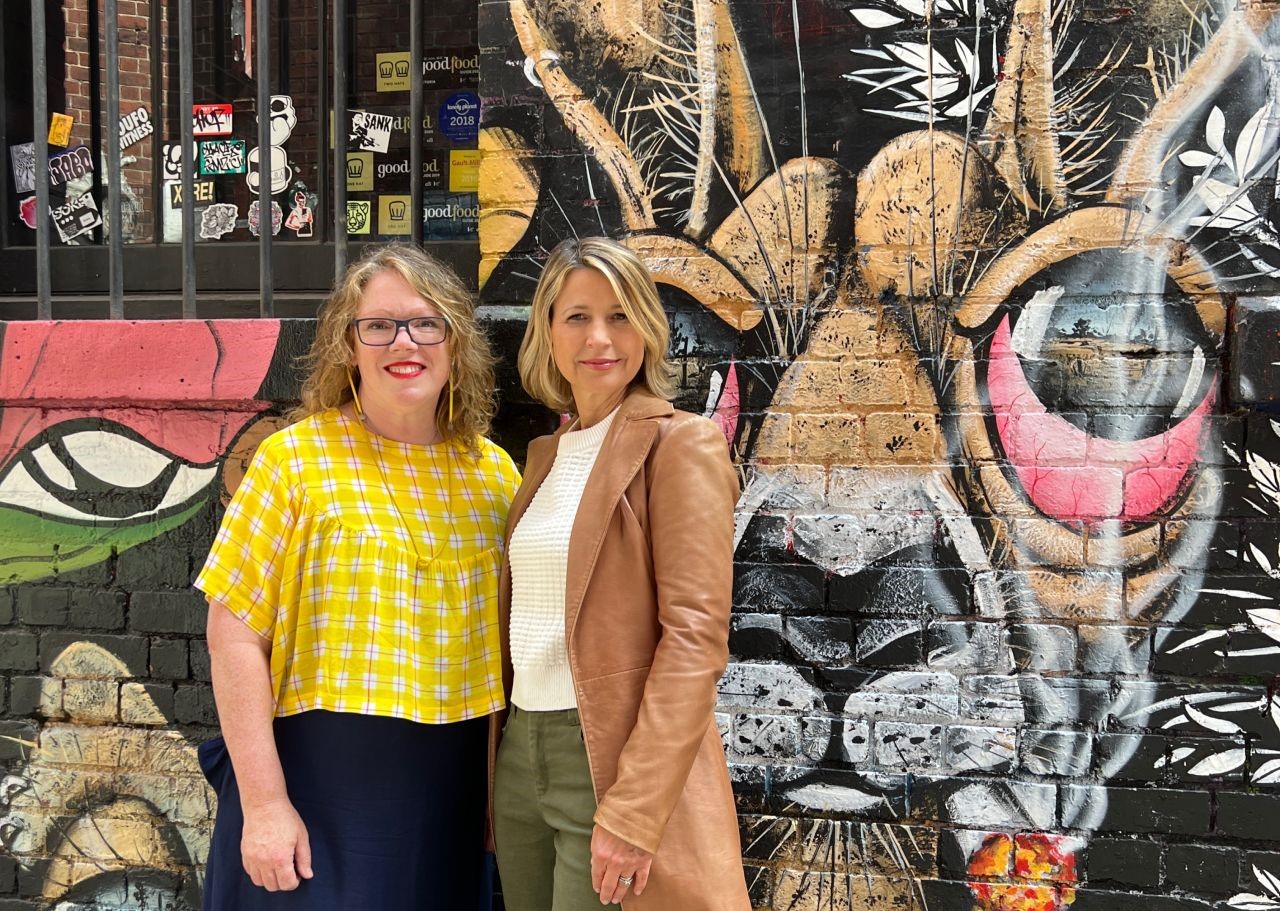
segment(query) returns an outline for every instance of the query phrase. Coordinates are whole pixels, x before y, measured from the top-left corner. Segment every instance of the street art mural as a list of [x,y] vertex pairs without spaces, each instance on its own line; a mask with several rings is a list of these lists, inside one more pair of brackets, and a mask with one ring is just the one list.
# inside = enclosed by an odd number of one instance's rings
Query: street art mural
[[[12,623],[3,647],[10,717],[26,717],[25,734],[4,736],[15,755],[0,786],[0,850],[18,864],[18,894],[49,909],[101,908],[172,911],[199,907],[201,871],[212,825],[213,796],[198,768],[195,745],[211,732],[212,715],[183,708],[184,699],[207,687],[207,674],[195,668],[199,653],[174,632],[198,634],[204,615],[187,590],[192,565],[206,552],[220,505],[241,476],[257,442],[282,423],[279,402],[294,398],[291,359],[305,347],[310,324],[254,321],[125,323],[6,323],[0,329],[0,573],[17,602],[20,627]],[[146,573],[126,569],[123,554],[154,546]],[[144,592],[162,585],[177,591]]]
[[[738,787],[753,896],[761,908],[1114,908],[1125,889],[1180,891],[1239,907],[1280,908],[1280,860],[1236,846],[1280,839],[1264,808],[1280,775],[1280,712],[1274,698],[1280,638],[1280,417],[1276,408],[1279,118],[1275,56],[1280,30],[1275,4],[1153,3],[1123,8],[1052,0],[661,0],[657,2],[514,0],[481,6],[481,43],[487,50],[480,223],[482,299],[493,304],[527,303],[546,252],[565,236],[605,233],[621,238],[649,262],[672,314],[684,406],[705,412],[722,426],[743,473],[732,664],[721,686],[722,727]],[[1231,860],[1223,877],[1180,875],[1183,840]]]

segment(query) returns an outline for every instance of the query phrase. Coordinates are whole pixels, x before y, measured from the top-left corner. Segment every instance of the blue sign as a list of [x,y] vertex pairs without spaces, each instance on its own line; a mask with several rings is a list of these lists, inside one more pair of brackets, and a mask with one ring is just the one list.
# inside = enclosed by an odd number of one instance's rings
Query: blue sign
[[439,108],[439,124],[441,132],[455,143],[475,143],[478,137],[480,114],[480,97],[473,92],[457,92],[449,96]]

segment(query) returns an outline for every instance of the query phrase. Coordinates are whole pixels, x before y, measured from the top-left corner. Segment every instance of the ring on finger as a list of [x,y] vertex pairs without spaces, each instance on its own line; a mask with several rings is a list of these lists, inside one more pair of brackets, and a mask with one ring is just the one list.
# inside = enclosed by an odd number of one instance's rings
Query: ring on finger
[[626,876],[620,876],[618,880],[619,884],[625,887],[629,888],[634,881],[634,874]]

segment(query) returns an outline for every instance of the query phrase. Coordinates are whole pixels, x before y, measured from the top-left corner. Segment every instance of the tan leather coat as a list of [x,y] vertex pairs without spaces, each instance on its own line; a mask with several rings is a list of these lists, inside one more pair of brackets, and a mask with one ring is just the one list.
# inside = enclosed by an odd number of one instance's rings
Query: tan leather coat
[[[581,720],[597,799],[596,822],[627,841],[655,854],[649,883],[642,897],[627,896],[624,911],[749,911],[736,814],[722,744],[714,718],[717,683],[726,666],[732,578],[733,511],[739,488],[722,433],[708,420],[673,409],[669,403],[636,391],[627,397],[608,432],[581,500],[571,535],[567,567],[565,631]],[[532,442],[522,484],[508,515],[507,540],[554,462],[559,433]],[[511,584],[509,567],[504,565],[500,593],[504,686],[511,692],[512,672],[508,642]],[[490,754],[491,781],[501,720],[495,718]]]

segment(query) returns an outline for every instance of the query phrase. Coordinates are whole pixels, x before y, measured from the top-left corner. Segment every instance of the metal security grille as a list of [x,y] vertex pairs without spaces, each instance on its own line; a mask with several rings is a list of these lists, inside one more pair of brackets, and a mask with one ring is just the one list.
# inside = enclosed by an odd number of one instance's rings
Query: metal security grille
[[[348,136],[344,124],[352,86],[353,33],[349,26],[358,0],[318,0],[314,33],[322,38],[314,50],[321,75],[317,107],[328,117],[329,129],[319,129],[318,148],[311,151],[325,176],[314,188],[319,200],[317,227],[314,243],[279,243],[270,229],[275,189],[270,180],[260,179],[254,193],[263,224],[254,243],[224,244],[239,249],[235,267],[242,277],[256,258],[258,315],[280,316],[275,302],[280,289],[279,256],[287,259],[285,287],[296,291],[304,280],[317,293],[327,288],[329,275],[339,276],[364,240],[348,236],[348,173]],[[0,259],[0,271],[28,261],[34,266],[34,318],[53,319],[60,265],[78,250],[95,287],[79,293],[105,303],[107,312],[88,315],[125,319],[126,294],[140,286],[164,290],[145,276],[149,270],[180,268],[181,317],[195,319],[199,300],[203,315],[224,315],[208,312],[207,302],[228,287],[224,278],[231,253],[200,244],[200,262],[208,288],[200,287],[197,248],[197,160],[187,151],[181,159],[181,238],[178,244],[163,242],[158,227],[149,243],[126,243],[125,231],[111,228],[97,247],[54,248],[49,168],[34,167],[34,257]],[[122,225],[120,0],[97,0],[102,26],[101,92],[103,173],[100,181],[102,213],[110,227]],[[196,138],[190,113],[196,100],[193,0],[150,0],[153,22],[164,7],[171,42],[176,43],[178,134],[172,138],[184,150],[193,150]],[[50,150],[46,129],[52,113],[46,91],[50,74],[47,0],[30,0],[31,75],[34,160],[39,165],[49,160]],[[274,96],[272,54],[285,52],[272,42],[273,12],[278,24],[285,0],[251,0],[243,7],[252,18],[252,66],[257,112],[268,112]],[[402,239],[423,242],[423,182],[425,106],[422,74],[414,66],[408,94],[408,171],[412,232]],[[430,247],[466,275],[474,275],[478,249],[467,241],[442,241]],[[409,12],[409,61],[424,61],[424,0],[409,0],[398,8]],[[270,158],[271,126],[268,116],[257,116],[257,144]],[[158,222],[163,193],[158,160],[150,188],[152,210]],[[6,181],[0,191],[0,208],[7,212],[15,207]],[[158,74],[162,55],[153,29],[152,73]],[[155,87],[153,109],[157,113],[164,102],[162,89]],[[320,255],[331,260],[332,269],[320,274]],[[13,253],[6,226],[3,255]],[[454,3],[475,16],[475,3]],[[0,136],[0,146],[7,150],[12,138]],[[0,106],[0,131],[7,125]],[[14,315],[0,310],[0,320]],[[311,248],[303,258],[299,246]],[[174,47],[165,52],[172,61]],[[152,256],[138,249],[150,247]]]

